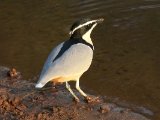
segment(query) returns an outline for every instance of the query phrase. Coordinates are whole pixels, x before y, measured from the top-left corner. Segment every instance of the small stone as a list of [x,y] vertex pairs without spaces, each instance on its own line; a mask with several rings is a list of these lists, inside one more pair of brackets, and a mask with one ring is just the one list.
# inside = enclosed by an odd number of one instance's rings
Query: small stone
[[4,101],[4,105],[7,106],[9,106],[9,103],[6,101]]
[[27,107],[23,104],[16,107],[16,108],[22,111],[23,109],[24,111]]
[[100,102],[99,97],[92,96],[91,98],[91,96],[87,96],[85,99],[86,102],[89,103],[99,103]]
[[12,104],[14,97],[10,96],[8,100],[9,103]]
[[80,107],[83,109],[85,109],[87,107],[83,105],[83,106]]
[[3,101],[3,99],[0,99],[0,105],[2,105]]
[[17,70],[15,68],[11,68],[8,73],[8,76],[12,78],[16,78],[18,74],[17,75]]
[[38,116],[38,120],[42,119],[42,115],[43,117],[42,113],[39,113]]
[[11,108],[10,104],[6,101],[3,102],[4,105],[6,110],[9,111]]
[[54,107],[53,108],[53,112],[56,112],[54,113],[58,112],[58,109]]
[[17,97],[14,98],[14,103],[13,101],[14,105],[18,105],[20,103],[20,99]]
[[4,101],[8,99],[9,98],[5,95],[2,95],[1,97]]
[[22,115],[23,115],[23,114],[22,110],[19,114]]
[[104,104],[100,106],[100,111],[101,113],[105,113],[110,111],[110,107],[106,104]]

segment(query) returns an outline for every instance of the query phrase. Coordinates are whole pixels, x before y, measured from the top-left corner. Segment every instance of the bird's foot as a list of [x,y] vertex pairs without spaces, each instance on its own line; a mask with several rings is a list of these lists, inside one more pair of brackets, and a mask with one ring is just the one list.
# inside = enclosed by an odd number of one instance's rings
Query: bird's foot
[[100,102],[99,97],[94,97],[86,96],[85,99],[86,102],[89,103],[94,103],[92,102],[96,103],[99,103]]
[[79,98],[73,98],[73,101],[77,103],[81,102],[80,101]]

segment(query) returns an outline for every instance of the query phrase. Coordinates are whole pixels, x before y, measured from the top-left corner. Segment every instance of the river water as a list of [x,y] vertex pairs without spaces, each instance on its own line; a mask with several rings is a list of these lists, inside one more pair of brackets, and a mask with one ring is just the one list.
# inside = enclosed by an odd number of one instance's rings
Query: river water
[[81,86],[94,91],[98,94],[120,99],[136,105],[144,106],[154,111],[156,119],[160,119],[160,53],[160,0],[66,0],[68,1],[60,0],[29,0],[25,1],[19,0],[0,0],[0,50],[0,65],[12,67],[13,66],[23,73],[25,79],[31,78],[39,73],[47,56],[54,46],[63,41],[69,38],[69,28],[74,21],[80,18],[86,17],[97,18],[102,17],[106,20],[102,24],[96,27],[92,34],[92,37],[95,47],[93,63],[89,71],[85,73],[81,79]]

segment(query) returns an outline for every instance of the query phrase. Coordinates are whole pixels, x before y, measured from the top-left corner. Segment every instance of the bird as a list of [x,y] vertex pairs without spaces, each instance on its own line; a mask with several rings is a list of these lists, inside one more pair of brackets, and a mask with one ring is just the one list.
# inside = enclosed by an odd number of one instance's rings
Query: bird
[[38,81],[34,88],[38,88],[37,89],[44,87],[43,86],[50,81],[57,83],[64,83],[65,81],[66,87],[76,101],[78,102],[80,101],[79,99],[72,90],[68,82],[70,81],[74,81],[76,82],[75,86],[76,88],[79,92],[86,100],[90,100],[91,98],[84,92],[82,90],[79,85],[79,81],[82,74],[88,70],[92,62],[94,49],[93,43],[91,39],[91,34],[92,30],[96,27],[96,25],[103,22],[104,20],[103,18],[95,19],[86,18],[82,18],[73,23],[73,25],[71,26],[69,34],[70,34],[70,38],[67,40],[61,43],[52,50],[47,59],[43,67]]

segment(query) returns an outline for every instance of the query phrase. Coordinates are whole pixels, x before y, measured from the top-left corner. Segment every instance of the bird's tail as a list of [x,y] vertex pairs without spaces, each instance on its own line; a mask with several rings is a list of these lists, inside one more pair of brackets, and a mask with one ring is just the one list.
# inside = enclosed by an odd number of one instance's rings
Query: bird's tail
[[47,74],[42,74],[44,73],[41,74],[37,83],[35,86],[35,88],[43,88],[41,87],[45,86],[45,84],[52,80],[52,79],[56,77],[55,74],[56,73],[52,73],[48,72]]
[[37,83],[35,86],[35,88],[42,88],[44,85],[41,83]]
[[48,78],[42,77],[40,75],[40,77],[36,85],[35,84],[35,88],[41,88],[45,86],[45,84],[50,80]]

